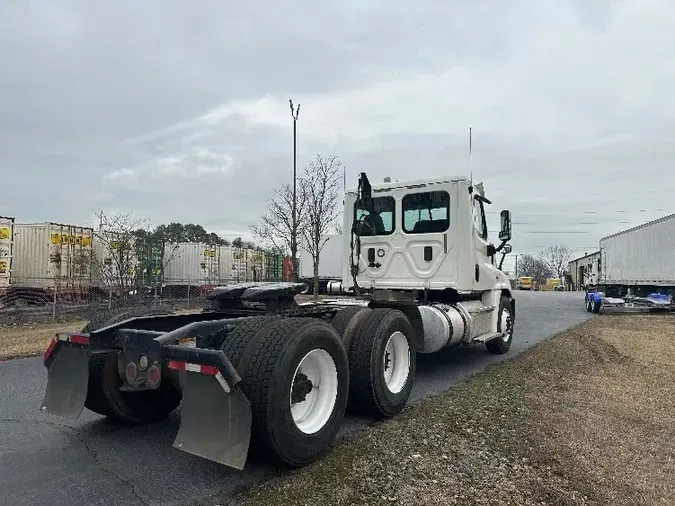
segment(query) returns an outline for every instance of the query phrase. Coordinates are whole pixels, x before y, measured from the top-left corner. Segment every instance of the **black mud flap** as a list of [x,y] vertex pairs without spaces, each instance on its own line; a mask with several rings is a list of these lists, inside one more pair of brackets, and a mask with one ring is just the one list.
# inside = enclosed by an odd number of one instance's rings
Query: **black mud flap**
[[183,398],[181,412],[181,426],[172,446],[184,451],[240,470],[244,468],[249,448],[252,414],[250,404],[238,386],[230,387],[221,377],[189,371],[185,371],[183,389]]
[[48,379],[46,391],[41,407],[41,411],[74,419],[78,418],[84,408],[88,387],[88,369],[89,357],[87,347],[62,345],[48,365]]

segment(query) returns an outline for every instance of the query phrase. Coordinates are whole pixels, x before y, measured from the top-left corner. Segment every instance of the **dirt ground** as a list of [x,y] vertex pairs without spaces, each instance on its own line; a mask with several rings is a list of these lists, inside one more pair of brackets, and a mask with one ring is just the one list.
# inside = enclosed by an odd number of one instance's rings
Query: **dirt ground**
[[[392,420],[372,425],[339,445],[313,465],[280,476],[245,492],[230,505],[359,505],[382,504],[423,505],[674,505],[675,497],[675,317],[650,315],[602,315],[536,346],[511,361],[492,367],[460,386],[410,408]],[[215,497],[209,504],[219,504]]]

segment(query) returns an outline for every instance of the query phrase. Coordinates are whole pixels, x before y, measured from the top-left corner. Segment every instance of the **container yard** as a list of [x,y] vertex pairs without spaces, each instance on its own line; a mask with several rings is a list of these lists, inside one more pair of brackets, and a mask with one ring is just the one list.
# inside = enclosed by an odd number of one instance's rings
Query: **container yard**
[[4,292],[11,282],[12,265],[13,237],[14,218],[0,216],[0,295]]
[[42,306],[59,302],[99,302],[141,293],[151,296],[172,299],[203,296],[217,286],[233,283],[256,281],[279,281],[288,275],[287,258],[280,254],[269,254],[263,250],[228,246],[218,246],[205,243],[168,243],[155,239],[140,240],[76,225],[51,222],[33,223],[17,223],[14,218],[0,217],[0,307],[20,305]]

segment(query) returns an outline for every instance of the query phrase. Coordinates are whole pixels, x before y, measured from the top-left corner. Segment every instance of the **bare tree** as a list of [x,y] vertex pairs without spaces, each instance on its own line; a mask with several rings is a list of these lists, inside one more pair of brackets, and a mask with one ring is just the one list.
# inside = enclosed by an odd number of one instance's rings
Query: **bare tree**
[[134,232],[148,228],[147,220],[134,218],[131,212],[114,215],[107,215],[102,212],[98,216],[100,220],[100,229],[94,233],[94,245],[93,256],[95,273],[100,279],[102,284],[128,294],[135,284],[135,270],[136,266]]
[[[261,218],[261,222],[250,227],[251,232],[257,242],[282,254],[289,252],[293,244],[293,221],[292,217],[293,199],[293,184],[286,184],[275,190],[274,196],[267,201],[267,209]],[[302,177],[297,179],[297,218],[299,226],[298,236],[304,225],[306,205],[304,194],[305,183]],[[294,274],[297,266],[293,266]]]
[[141,270],[147,270],[147,260],[138,257],[147,255],[147,241],[161,242],[156,249],[159,264],[151,266],[156,282],[166,266],[174,257],[178,245],[168,246],[162,237],[156,237],[155,233],[151,231],[148,220],[134,217],[132,213],[123,213],[111,215],[107,215],[102,212],[96,215],[100,220],[100,228],[94,234],[93,256],[92,260],[94,271],[104,285],[108,286],[124,295],[128,295],[138,284],[140,280]]
[[552,271],[545,262],[540,259],[528,254],[525,254],[519,257],[517,275],[518,277],[525,276],[530,277],[535,281],[542,283],[552,275]]
[[338,208],[338,203],[340,199],[342,165],[336,156],[324,157],[317,155],[314,160],[306,166],[305,171],[303,193],[306,206],[306,219],[302,228],[302,234],[305,240],[304,249],[311,255],[313,263],[313,294],[318,296],[319,276],[319,259],[321,251],[327,240],[325,235],[335,229],[340,212]]
[[538,258],[540,260],[549,268],[556,277],[562,278],[568,266],[568,264],[572,256],[570,249],[564,245],[552,245],[539,253]]

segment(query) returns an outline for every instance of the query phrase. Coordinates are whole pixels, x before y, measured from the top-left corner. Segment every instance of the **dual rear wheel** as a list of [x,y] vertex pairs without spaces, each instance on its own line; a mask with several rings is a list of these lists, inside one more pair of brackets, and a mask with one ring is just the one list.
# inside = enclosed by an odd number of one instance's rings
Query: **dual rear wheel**
[[251,450],[257,456],[293,467],[306,465],[326,452],[337,435],[349,403],[350,410],[379,418],[388,418],[401,411],[409,398],[415,373],[415,344],[411,324],[402,312],[390,309],[369,309],[361,307],[341,309],[330,323],[309,317],[287,318],[276,316],[264,316],[252,319],[236,327],[224,340],[221,348],[242,377],[240,388],[251,404],[252,416]]

